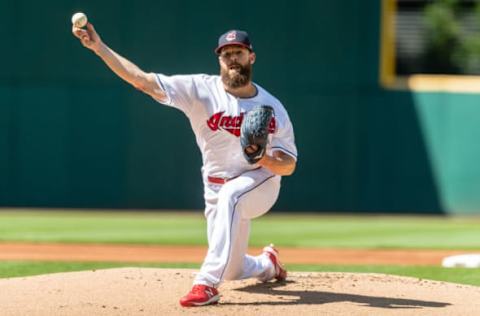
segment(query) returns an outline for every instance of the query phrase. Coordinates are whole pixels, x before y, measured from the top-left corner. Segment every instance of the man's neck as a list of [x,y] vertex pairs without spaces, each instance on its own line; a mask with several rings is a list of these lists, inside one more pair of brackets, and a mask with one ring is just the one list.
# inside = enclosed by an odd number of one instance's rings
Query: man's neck
[[251,82],[248,83],[248,84],[242,87],[236,88],[231,88],[227,86],[224,83],[224,88],[227,92],[236,97],[241,98],[249,98],[254,97],[257,93],[257,89],[255,85]]

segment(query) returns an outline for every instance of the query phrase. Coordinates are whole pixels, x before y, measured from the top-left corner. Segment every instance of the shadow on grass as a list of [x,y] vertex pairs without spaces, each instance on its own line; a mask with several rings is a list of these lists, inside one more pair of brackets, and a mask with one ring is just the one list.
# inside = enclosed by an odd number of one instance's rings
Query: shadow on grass
[[360,295],[341,293],[319,291],[299,290],[281,290],[279,288],[290,283],[297,283],[293,281],[285,281],[287,282],[267,283],[261,283],[247,286],[235,290],[249,293],[273,295],[281,297],[286,301],[266,301],[231,303],[222,303],[222,305],[279,305],[322,304],[340,302],[347,302],[356,303],[360,305],[380,308],[397,309],[411,309],[427,307],[434,307],[439,308],[451,305],[450,303],[439,302],[385,297]]

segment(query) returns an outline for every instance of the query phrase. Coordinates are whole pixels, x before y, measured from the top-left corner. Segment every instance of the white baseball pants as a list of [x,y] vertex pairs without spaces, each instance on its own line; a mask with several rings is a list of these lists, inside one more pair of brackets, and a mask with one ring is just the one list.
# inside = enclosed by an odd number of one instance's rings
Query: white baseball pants
[[259,168],[245,173],[221,185],[209,183],[205,183],[205,201],[206,205],[205,216],[207,220],[208,240],[209,248],[200,271],[194,280],[194,284],[201,284],[216,287],[224,280],[244,279],[254,277],[261,279],[270,279],[275,273],[273,265],[265,255],[251,256],[247,253],[251,219],[258,217],[268,212],[277,200],[280,188],[281,177],[273,174],[264,168]]

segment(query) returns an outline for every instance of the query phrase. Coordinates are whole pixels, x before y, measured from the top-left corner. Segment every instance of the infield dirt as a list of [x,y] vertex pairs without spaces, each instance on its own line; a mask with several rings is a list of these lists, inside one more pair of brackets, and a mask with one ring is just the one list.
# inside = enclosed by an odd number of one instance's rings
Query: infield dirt
[[[53,261],[69,261],[142,262],[155,262],[170,263],[174,262],[201,263],[207,251],[206,247],[192,246],[136,245],[100,244],[31,243],[0,243],[0,260],[30,260]],[[427,265],[440,266],[443,258],[453,255],[465,253],[465,251],[453,250],[403,249],[335,249],[313,248],[290,248],[280,247],[282,263],[293,264],[364,264]],[[261,248],[249,248],[249,254],[261,254]]]
[[178,304],[178,299],[190,289],[194,270],[155,269],[151,268],[124,268],[92,271],[62,273],[0,280],[0,310],[2,316],[25,315],[35,316],[66,315],[70,316],[83,315],[208,315],[389,315],[477,315],[480,310],[480,287],[377,274],[333,273],[292,273],[286,283],[259,283],[254,279],[226,282],[220,287],[221,299],[219,305],[185,309]]

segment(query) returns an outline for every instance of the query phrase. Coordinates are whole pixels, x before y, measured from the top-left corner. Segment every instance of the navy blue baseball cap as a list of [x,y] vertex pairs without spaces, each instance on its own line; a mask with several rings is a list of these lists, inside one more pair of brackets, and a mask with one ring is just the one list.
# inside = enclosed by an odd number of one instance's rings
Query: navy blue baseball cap
[[218,55],[219,55],[222,48],[223,48],[230,45],[236,45],[244,47],[250,50],[250,51],[254,51],[247,32],[239,30],[231,30],[221,35],[218,40],[218,45],[214,52]]

